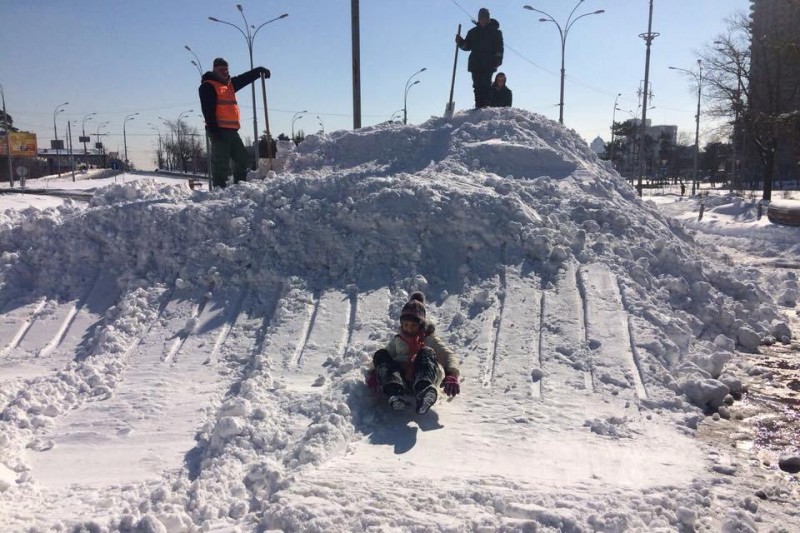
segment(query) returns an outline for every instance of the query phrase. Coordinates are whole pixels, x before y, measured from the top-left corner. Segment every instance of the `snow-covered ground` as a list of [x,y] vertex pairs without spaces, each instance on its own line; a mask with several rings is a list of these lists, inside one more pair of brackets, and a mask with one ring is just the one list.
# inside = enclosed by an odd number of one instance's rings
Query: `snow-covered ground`
[[[193,531],[406,531],[790,531],[800,529],[798,477],[790,471],[800,455],[795,436],[765,447],[748,436],[752,419],[769,415],[767,404],[752,401],[752,389],[782,385],[763,363],[777,351],[796,369],[798,229],[757,220],[755,203],[724,196],[705,200],[703,221],[697,221],[698,200],[663,196],[642,200],[573,133],[534,113],[488,108],[414,126],[391,125],[308,137],[289,158],[283,172],[221,191],[192,191],[180,180],[167,183],[130,174],[96,190],[88,203],[64,198],[47,205],[26,195],[0,196],[0,531],[50,530]],[[372,353],[391,337],[402,305],[412,290],[423,290],[439,334],[461,359],[462,394],[441,401],[426,416],[392,412],[362,384]]]

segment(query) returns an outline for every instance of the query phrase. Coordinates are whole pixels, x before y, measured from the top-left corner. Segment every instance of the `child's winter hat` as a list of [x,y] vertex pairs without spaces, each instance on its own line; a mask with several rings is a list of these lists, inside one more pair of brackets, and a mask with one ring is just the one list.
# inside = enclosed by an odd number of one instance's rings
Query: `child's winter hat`
[[479,20],[482,19],[489,19],[490,17],[490,13],[488,9],[486,8],[481,8],[479,11],[478,16]]
[[220,57],[214,59],[213,63],[213,67],[222,66],[228,66],[228,64],[226,60]]
[[409,301],[402,308],[400,319],[401,321],[406,320],[414,321],[421,323],[425,321],[426,317],[426,309],[424,303],[425,299],[423,293],[416,291],[410,295]]

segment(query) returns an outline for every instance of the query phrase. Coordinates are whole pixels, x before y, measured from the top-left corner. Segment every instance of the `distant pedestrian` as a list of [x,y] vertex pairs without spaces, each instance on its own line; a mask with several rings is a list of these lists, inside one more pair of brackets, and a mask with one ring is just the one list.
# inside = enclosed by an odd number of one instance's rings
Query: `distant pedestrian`
[[502,72],[498,72],[496,75],[490,91],[490,106],[495,107],[512,107],[512,91],[506,86],[506,75]]
[[466,37],[456,36],[456,42],[460,49],[471,52],[468,61],[468,71],[472,73],[473,85],[476,108],[486,107],[490,105],[490,93],[492,81],[492,75],[502,63],[504,50],[502,33],[499,29],[499,22],[491,17],[488,9],[482,7],[479,11],[477,25],[468,31]]
[[240,115],[235,93],[263,75],[269,79],[270,71],[262,66],[231,78],[229,73],[228,64],[223,58],[216,58],[213,63],[213,70],[205,73],[202,77],[202,82],[198,90],[207,133],[211,144],[211,167],[212,183],[214,187],[222,188],[226,187],[230,169],[230,161],[233,160],[233,172],[234,184],[246,179],[249,155],[238,133],[240,126]]

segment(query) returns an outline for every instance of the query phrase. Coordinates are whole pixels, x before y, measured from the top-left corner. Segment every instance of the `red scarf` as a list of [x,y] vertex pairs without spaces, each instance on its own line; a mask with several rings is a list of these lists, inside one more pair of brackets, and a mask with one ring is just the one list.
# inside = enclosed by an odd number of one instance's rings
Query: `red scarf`
[[418,353],[425,345],[426,334],[422,327],[420,330],[415,336],[408,336],[401,331],[398,336],[405,342],[408,348],[408,358],[405,376],[406,380],[410,382],[414,379],[414,374],[413,363]]

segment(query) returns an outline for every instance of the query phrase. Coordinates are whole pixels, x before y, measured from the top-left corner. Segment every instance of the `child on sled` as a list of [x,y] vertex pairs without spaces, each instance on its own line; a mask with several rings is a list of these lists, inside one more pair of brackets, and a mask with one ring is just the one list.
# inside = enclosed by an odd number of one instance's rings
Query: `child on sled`
[[400,329],[384,349],[378,350],[373,357],[373,368],[368,377],[368,384],[386,395],[391,408],[395,410],[405,410],[411,403],[404,397],[407,390],[414,394],[416,402],[416,413],[424,414],[437,401],[440,386],[448,396],[453,397],[460,392],[458,363],[453,352],[445,346],[435,333],[435,326],[427,321],[424,295],[420,292],[414,292],[402,310],[400,318]]

